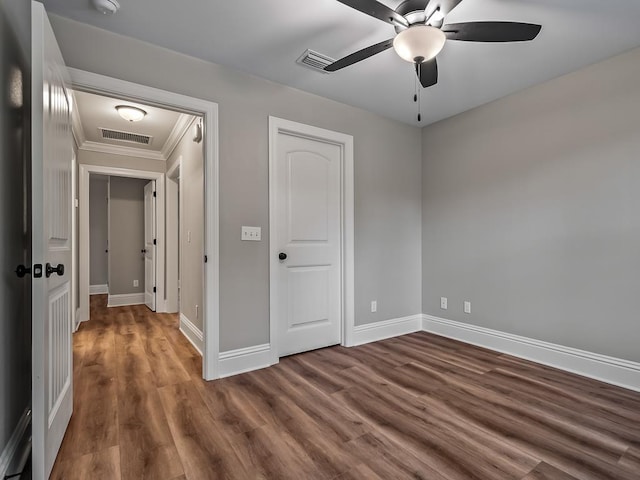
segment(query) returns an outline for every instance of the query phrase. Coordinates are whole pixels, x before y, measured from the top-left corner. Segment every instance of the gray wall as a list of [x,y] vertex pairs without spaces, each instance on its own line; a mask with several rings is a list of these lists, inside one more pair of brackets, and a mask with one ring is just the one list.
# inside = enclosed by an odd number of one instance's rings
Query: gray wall
[[[355,287],[356,323],[361,324],[419,313],[421,309],[421,129],[389,120],[365,111],[226,68],[52,15],[51,21],[68,66],[218,102],[220,117],[220,315],[221,320],[220,343],[222,351],[266,343],[269,339],[268,178],[268,116],[272,115],[353,135],[355,144]],[[263,242],[240,242],[241,225],[261,226],[263,230]],[[369,302],[378,300],[378,313],[369,313]],[[113,55],[113,52],[127,52],[127,55]]]
[[[114,295],[144,292],[144,257],[141,251],[144,247],[144,187],[150,180],[127,178],[110,176],[109,238],[109,294]],[[139,286],[134,288],[133,283],[135,279],[139,280]]]
[[108,281],[108,255],[107,251],[108,245],[108,177],[101,175],[90,175],[89,198],[89,217],[90,259],[90,285],[105,285]]
[[[182,157],[180,201],[180,286],[180,312],[203,332],[202,305],[203,290],[204,196],[203,143],[196,143],[192,140],[193,136],[193,129],[188,129],[167,162],[167,171]],[[191,232],[191,242],[188,241],[187,232]],[[200,306],[196,317],[196,305]]]
[[[423,134],[423,311],[437,316],[640,362],[640,325],[636,300],[640,297],[640,66],[640,48],[425,128]],[[439,296],[449,297],[449,311],[439,309]],[[462,314],[463,300],[472,301],[472,315]]]
[[[0,309],[2,316],[0,323],[0,454],[4,450],[11,435],[31,400],[31,275],[20,279],[14,272],[18,264],[31,265],[31,255],[29,247],[31,230],[29,214],[30,205],[24,201],[31,197],[29,170],[31,105],[30,85],[31,63],[30,57],[31,13],[31,3],[0,0],[0,156],[2,172],[0,176],[0,224],[2,228],[0,243]],[[19,71],[22,79],[21,85],[15,82]]]

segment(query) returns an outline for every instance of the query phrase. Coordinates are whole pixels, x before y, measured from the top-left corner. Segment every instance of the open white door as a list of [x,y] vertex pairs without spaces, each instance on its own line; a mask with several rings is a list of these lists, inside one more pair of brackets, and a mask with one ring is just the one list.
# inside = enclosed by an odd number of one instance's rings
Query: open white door
[[151,181],[144,186],[144,235],[145,243],[144,247],[145,279],[145,303],[152,311],[156,311],[156,213],[155,190],[155,181]]
[[33,411],[32,442],[33,478],[48,478],[72,413],[73,404],[72,367],[72,294],[71,290],[72,256],[72,144],[69,96],[65,86],[69,81],[63,59],[42,4],[32,1],[32,227],[33,283],[32,290],[33,346],[32,407]]

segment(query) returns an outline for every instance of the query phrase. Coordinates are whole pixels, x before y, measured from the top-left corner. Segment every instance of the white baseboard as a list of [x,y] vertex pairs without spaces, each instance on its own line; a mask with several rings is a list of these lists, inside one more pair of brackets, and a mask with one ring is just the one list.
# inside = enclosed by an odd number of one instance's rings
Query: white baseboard
[[125,294],[111,295],[111,293],[108,297],[108,302],[107,307],[113,307],[135,305],[145,304],[145,293],[143,292],[141,293]]
[[198,352],[202,355],[203,349],[203,332],[197,327],[182,313],[180,313],[180,330],[183,334],[190,342]]
[[29,426],[31,422],[31,408],[29,407],[24,412],[0,456],[0,479],[5,478],[5,475],[13,474],[21,471],[26,463],[31,446],[30,431]]
[[263,344],[219,353],[219,378],[222,378],[271,366],[271,351],[270,344]]
[[377,341],[422,330],[422,315],[418,314],[409,316],[361,325],[354,327],[353,332],[352,342],[349,346],[355,346]]
[[423,315],[422,328],[425,331],[515,356],[622,387],[636,391],[640,391],[640,363],[625,360],[564,346],[459,322],[444,319],[428,315]]
[[103,294],[107,294],[109,293],[108,289],[108,285],[104,284],[105,285],[90,285],[89,290],[90,295]]

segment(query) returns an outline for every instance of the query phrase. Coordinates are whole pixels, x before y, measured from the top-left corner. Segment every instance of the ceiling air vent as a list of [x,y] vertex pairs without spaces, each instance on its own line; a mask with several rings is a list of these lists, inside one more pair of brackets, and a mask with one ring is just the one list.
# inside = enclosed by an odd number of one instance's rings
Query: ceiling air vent
[[99,127],[99,130],[103,139],[114,140],[118,141],[138,144],[143,145],[151,145],[153,137],[152,136],[120,131]]
[[335,62],[335,60],[327,56],[311,50],[307,49],[298,59],[296,63],[320,72],[323,73],[330,73],[324,70],[326,66]]

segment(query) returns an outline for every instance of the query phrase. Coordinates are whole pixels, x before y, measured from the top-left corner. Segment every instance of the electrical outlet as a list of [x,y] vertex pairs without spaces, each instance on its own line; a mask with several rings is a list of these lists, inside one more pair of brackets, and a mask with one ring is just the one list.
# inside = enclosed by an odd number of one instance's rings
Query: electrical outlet
[[373,313],[377,312],[377,301],[375,300],[373,301],[371,301],[371,312]]
[[464,313],[469,314],[471,313],[471,302],[469,301],[464,301]]
[[199,318],[199,306],[197,305],[195,305],[195,313],[196,319]]
[[187,243],[191,243],[191,232],[189,229],[187,232]]
[[139,280],[133,280],[133,287],[138,287],[139,285]]
[[447,308],[447,297],[441,297],[440,306],[441,309],[446,310]]

